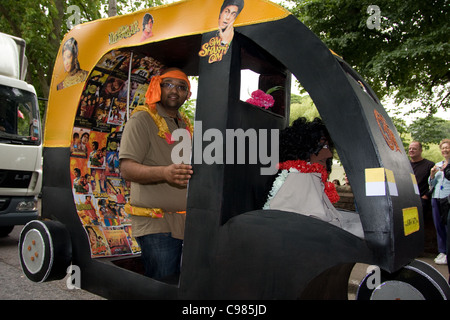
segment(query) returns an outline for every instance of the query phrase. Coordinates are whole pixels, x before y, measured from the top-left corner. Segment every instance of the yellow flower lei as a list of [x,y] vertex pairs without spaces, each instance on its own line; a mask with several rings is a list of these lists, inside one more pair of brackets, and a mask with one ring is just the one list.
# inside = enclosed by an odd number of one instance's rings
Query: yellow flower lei
[[[167,123],[164,118],[159,115],[156,109],[156,104],[152,107],[147,105],[143,106],[142,105],[136,107],[132,113],[132,114],[138,111],[146,111],[151,117],[159,129],[158,134],[161,138],[165,139],[169,144],[173,143],[171,139],[171,134],[167,125]],[[180,111],[181,116],[186,125],[186,129],[188,130],[192,138],[193,131],[193,127],[189,119],[184,113]]]

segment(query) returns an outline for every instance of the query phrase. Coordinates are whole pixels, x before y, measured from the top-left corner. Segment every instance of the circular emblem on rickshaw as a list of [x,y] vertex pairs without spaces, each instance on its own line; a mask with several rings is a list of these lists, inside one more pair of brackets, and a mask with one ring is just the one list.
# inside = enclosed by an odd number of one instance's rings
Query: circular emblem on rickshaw
[[395,138],[395,136],[393,132],[389,127],[384,117],[376,110],[374,110],[374,114],[378,124],[380,130],[386,142],[391,150],[401,152],[401,151]]

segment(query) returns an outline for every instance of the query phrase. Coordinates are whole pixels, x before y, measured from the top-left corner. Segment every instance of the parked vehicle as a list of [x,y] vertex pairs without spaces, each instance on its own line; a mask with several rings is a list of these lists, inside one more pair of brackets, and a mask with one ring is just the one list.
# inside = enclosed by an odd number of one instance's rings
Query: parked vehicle
[[[418,290],[424,299],[446,299],[450,296],[448,284],[436,270],[415,259],[423,250],[423,219],[417,184],[407,156],[393,124],[373,90],[346,62],[327,48],[309,29],[282,7],[265,0],[246,0],[234,24],[234,36],[231,42],[222,40],[218,31],[218,17],[223,1],[187,0],[118,17],[103,19],[77,26],[66,35],[56,60],[47,111],[44,150],[44,183],[42,193],[42,219],[31,222],[22,229],[19,247],[22,267],[27,277],[38,282],[64,278],[70,264],[79,267],[81,288],[107,298],[194,299],[347,299],[348,279],[355,263],[376,264],[381,270],[381,285],[361,294],[358,298],[408,298]],[[189,75],[199,77],[195,121],[193,144],[193,176],[189,183],[185,236],[180,277],[174,282],[157,281],[143,275],[139,249],[132,237],[126,215],[121,214],[124,205],[116,195],[129,195],[127,184],[121,177],[115,159],[123,127],[131,110],[142,102],[149,80],[162,66],[179,67]],[[225,136],[228,129],[255,130],[257,139],[270,139],[270,130],[281,130],[288,125],[292,73],[310,94],[330,134],[353,189],[358,212],[341,211],[343,215],[355,217],[355,226],[362,230],[363,235],[359,236],[323,221],[291,212],[261,209],[267,198],[266,186],[274,179],[274,175],[261,174],[268,164],[260,159],[255,163],[231,161],[208,163],[197,160],[210,146],[202,134],[209,129],[217,130]],[[269,111],[240,100],[241,71],[249,69],[259,75],[259,87],[263,92],[278,85],[285,89],[274,93],[275,103]],[[77,70],[64,69],[63,48],[68,44],[76,48]],[[143,33],[141,27],[150,14],[154,22],[152,32]],[[90,159],[101,148],[106,160]],[[224,148],[224,157],[233,150]]]
[[27,67],[27,62],[25,54],[25,40],[18,38],[0,32],[0,236],[8,235],[15,225],[24,225],[38,217],[38,197],[42,184],[42,145],[40,117],[36,94],[34,87],[24,81]]

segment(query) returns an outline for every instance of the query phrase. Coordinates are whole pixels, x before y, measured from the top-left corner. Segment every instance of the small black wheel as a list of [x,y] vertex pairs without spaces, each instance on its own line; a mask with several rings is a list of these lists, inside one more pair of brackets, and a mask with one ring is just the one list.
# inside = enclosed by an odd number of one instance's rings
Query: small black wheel
[[358,289],[356,300],[448,300],[450,297],[450,288],[448,283],[444,277],[435,268],[424,262],[419,260],[415,260],[395,273],[389,273],[385,271],[380,272],[379,284],[375,286],[369,284],[374,274],[368,274],[362,281]]
[[19,256],[22,269],[27,278],[35,282],[41,282],[62,279],[66,276],[66,271],[71,262],[72,254],[72,249],[70,235],[64,225],[55,221],[44,221],[34,220],[25,225],[21,232],[19,240]]
[[5,237],[9,235],[14,228],[14,226],[0,226],[0,237]]

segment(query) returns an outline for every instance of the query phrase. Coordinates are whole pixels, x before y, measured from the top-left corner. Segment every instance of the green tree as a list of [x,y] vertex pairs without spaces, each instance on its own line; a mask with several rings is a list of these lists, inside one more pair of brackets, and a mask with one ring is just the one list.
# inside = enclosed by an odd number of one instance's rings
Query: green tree
[[66,12],[69,5],[77,5],[80,9],[80,21],[84,22],[97,19],[101,17],[100,11],[101,5],[100,1],[91,1],[87,2],[83,1],[43,0],[39,1],[27,0],[18,1],[12,0],[2,0],[0,3],[0,29],[4,32],[25,39],[27,45],[26,54],[29,62],[27,80],[35,86],[39,97],[48,98],[50,83],[55,59],[62,39],[69,30],[66,20],[71,15]]
[[195,117],[196,99],[186,101],[181,107],[180,110],[182,112],[190,119],[192,125],[193,123],[194,125]]
[[430,117],[420,118],[415,120],[408,128],[411,133],[412,138],[420,142],[425,145],[433,144],[433,143],[437,144],[443,139],[449,136],[448,134],[450,125],[450,122],[439,118],[428,116]]
[[346,60],[358,72],[366,79],[381,99],[390,96],[395,97],[396,104],[419,101],[421,105],[420,110],[432,115],[440,108],[445,110],[449,108],[450,71],[448,34],[450,18],[449,0],[430,0],[426,1],[406,0],[402,1],[388,0],[379,0],[375,2],[367,0],[290,0],[292,13],[324,41],[327,46]]
[[439,147],[438,144],[432,144],[426,150],[424,147],[423,154],[422,152],[423,157],[432,161],[436,163],[443,160],[443,156],[442,155]]
[[290,126],[293,121],[300,117],[304,117],[309,120],[312,120],[317,117],[320,117],[319,113],[311,98],[307,95],[299,96],[300,95],[291,94],[290,117]]

